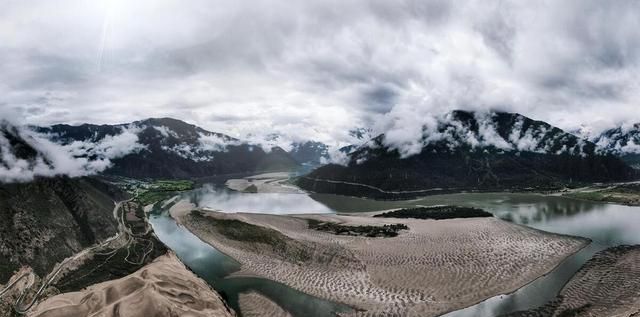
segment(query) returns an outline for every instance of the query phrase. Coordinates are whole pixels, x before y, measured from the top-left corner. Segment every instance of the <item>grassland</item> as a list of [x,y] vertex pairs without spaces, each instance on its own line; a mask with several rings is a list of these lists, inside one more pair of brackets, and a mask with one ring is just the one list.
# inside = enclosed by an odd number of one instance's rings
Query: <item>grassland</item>
[[194,189],[194,182],[189,180],[157,180],[145,186],[138,188],[136,192],[136,200],[143,206],[144,206],[163,200],[178,192]]
[[633,206],[640,206],[640,184],[633,183],[631,184],[624,184],[612,186],[611,187],[590,189],[581,191],[571,192],[564,195],[566,196],[579,199],[602,202],[607,202]]

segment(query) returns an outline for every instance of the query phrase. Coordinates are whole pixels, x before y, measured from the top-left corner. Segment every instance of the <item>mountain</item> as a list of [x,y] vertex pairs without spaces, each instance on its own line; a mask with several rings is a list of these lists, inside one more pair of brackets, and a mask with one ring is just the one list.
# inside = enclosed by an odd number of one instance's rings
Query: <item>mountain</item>
[[86,124],[75,126],[63,124],[37,128],[39,133],[48,135],[51,140],[63,145],[72,145],[78,143],[87,144],[86,148],[92,148],[93,144],[112,143],[121,144],[112,140],[126,134],[134,135],[137,147],[128,146],[128,154],[111,160],[112,164],[104,173],[108,174],[138,178],[179,178],[202,177],[221,174],[244,173],[289,169],[296,167],[298,163],[285,151],[276,146],[267,153],[261,147],[245,143],[239,140],[220,133],[211,132],[179,120],[168,118],[155,118],[125,124],[113,125],[96,125]]
[[305,177],[298,178],[298,185],[310,191],[382,198],[400,198],[434,192],[469,190],[496,190],[538,188],[556,188],[574,183],[602,182],[631,180],[637,175],[629,166],[614,156],[597,154],[595,145],[541,121],[536,121],[515,113],[496,112],[488,114],[459,111],[454,111],[439,118],[437,122],[423,127],[423,135],[413,142],[392,139],[385,135],[379,135],[349,154],[349,163],[345,166],[331,164],[317,169]]
[[[331,161],[332,157],[329,151],[329,146],[323,143],[315,141],[307,141],[305,142],[293,143],[289,154],[298,162],[305,165],[314,167],[320,165],[326,164]],[[355,128],[350,130],[349,131],[349,135],[355,142],[352,144],[339,148],[337,153],[347,155],[371,138],[372,130],[363,128]],[[332,158],[337,159],[337,157]]]
[[[124,199],[124,194],[116,188],[97,179],[87,177],[73,178],[57,176],[55,177],[42,177],[26,182],[0,182],[0,249],[0,284],[5,283],[16,269],[29,264],[40,277],[48,273],[55,264],[89,246],[117,234],[117,223],[113,216],[114,200]],[[10,171],[16,170],[7,168],[15,164],[49,166],[46,158],[21,137],[16,128],[5,123],[0,126],[0,140],[1,152],[0,167]]]
[[631,126],[625,127],[620,127],[608,130],[596,137],[592,139],[599,149],[606,153],[618,156],[624,161],[636,169],[640,169],[640,122]]
[[307,142],[293,143],[292,148],[289,153],[295,160],[301,164],[314,165],[319,165],[324,164],[330,160],[329,147],[325,144],[320,142],[314,141],[305,141]]
[[364,142],[370,139],[374,136],[373,134],[373,130],[368,128],[358,127],[360,128],[354,128],[350,130],[349,131],[349,135],[353,138],[360,141]]

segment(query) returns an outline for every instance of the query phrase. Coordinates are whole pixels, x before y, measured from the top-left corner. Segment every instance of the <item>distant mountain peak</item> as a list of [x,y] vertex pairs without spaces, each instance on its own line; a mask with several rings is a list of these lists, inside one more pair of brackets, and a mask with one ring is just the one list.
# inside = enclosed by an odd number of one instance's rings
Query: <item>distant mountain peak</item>
[[290,153],[293,158],[298,162],[302,164],[313,165],[318,165],[327,163],[330,159],[329,146],[321,142],[315,141],[307,141],[303,142],[298,142],[292,144]]
[[129,123],[110,125],[96,125],[86,124],[74,126],[63,124],[37,128],[36,130],[62,146],[72,146],[76,144],[100,144],[111,140],[122,133],[132,134],[140,145],[140,151],[127,152],[115,159],[106,172],[112,174],[134,177],[194,177],[209,176],[217,174],[289,169],[294,167],[298,164],[283,150],[277,147],[265,151],[259,146],[247,143],[224,134],[209,131],[195,125],[174,118],[150,118]]
[[619,155],[624,154],[640,154],[640,123],[636,123],[622,126],[604,131],[602,134],[593,139],[599,148],[604,151]]
[[500,112],[476,112],[456,110],[438,117],[423,126],[421,135],[417,137],[407,137],[402,129],[394,130],[392,129],[385,134],[373,139],[372,143],[367,147],[383,146],[391,150],[396,150],[403,158],[426,151],[434,152],[469,151],[512,152],[529,152],[555,154],[585,155],[592,152],[594,148],[593,144],[542,121],[537,121],[516,113]]
[[[28,181],[32,180],[36,177],[50,177],[60,175],[64,175],[73,177],[93,174],[101,172],[108,168],[112,163],[112,159],[116,159],[131,153],[141,150],[143,146],[137,143],[138,139],[134,133],[125,131],[118,134],[105,137],[98,141],[79,140],[56,143],[50,139],[51,135],[47,134],[25,127],[14,126],[4,121],[0,126],[0,177],[0,181],[5,182]],[[93,134],[89,130],[86,134]]]
[[344,166],[332,164],[321,167],[298,180],[298,185],[305,189],[317,192],[392,199],[408,198],[433,193],[445,193],[450,191],[473,190],[557,189],[579,183],[618,181],[628,181],[637,177],[637,173],[617,157],[599,154],[594,144],[541,121],[534,120],[516,113],[453,111],[426,121],[418,135],[409,135],[404,127],[389,130],[354,150],[346,149],[348,160]]
[[605,154],[611,154],[617,156],[636,169],[640,169],[640,123],[632,124],[623,125],[619,127],[607,130],[592,139],[598,148],[598,151]]

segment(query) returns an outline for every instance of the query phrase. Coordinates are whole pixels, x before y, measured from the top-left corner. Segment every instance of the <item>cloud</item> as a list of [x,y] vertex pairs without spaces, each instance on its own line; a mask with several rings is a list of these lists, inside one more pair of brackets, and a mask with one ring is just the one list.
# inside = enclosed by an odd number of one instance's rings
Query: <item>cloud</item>
[[[508,117],[515,120],[512,126],[500,118],[500,114],[492,111],[461,112],[457,111],[438,115],[425,114],[418,117],[399,115],[402,120],[393,120],[381,142],[389,151],[397,150],[401,157],[407,157],[421,153],[426,147],[430,151],[453,151],[463,148],[472,151],[482,151],[489,150],[501,152],[534,152],[539,153],[584,155],[591,150],[585,148],[589,145],[582,139],[544,124],[526,120],[525,116]],[[605,148],[610,140],[599,141],[599,145]],[[368,144],[369,147],[375,147],[381,144]],[[509,126],[511,130],[505,132],[504,128]],[[501,127],[502,133],[497,132]],[[629,143],[631,149],[633,144]]]
[[[0,163],[0,182],[20,182],[32,180],[36,177],[47,177],[63,175],[74,177],[96,174],[103,171],[112,165],[112,160],[141,150],[145,147],[138,143],[137,131],[133,129],[123,129],[120,134],[109,135],[96,142],[88,141],[75,141],[64,145],[52,142],[49,136],[35,132],[23,126],[16,126],[3,120],[0,124]],[[18,145],[21,142],[23,146]]]
[[612,129],[607,131],[601,135],[597,135],[591,138],[591,139],[598,147],[601,151],[617,154],[640,154],[640,124],[627,124],[615,129]]
[[[238,140],[211,133],[198,133],[197,138],[197,142],[194,144],[189,144],[184,142],[172,145],[162,145],[161,148],[165,151],[172,152],[184,158],[198,162],[211,160],[215,158],[216,153],[228,151],[228,146],[235,146],[243,144]],[[175,135],[175,133],[168,128],[163,126],[154,126],[153,128],[159,131],[164,138]],[[162,140],[166,141],[167,139]]]
[[482,1],[404,0],[305,1],[263,0],[244,2],[228,0],[146,0],[38,1],[9,1],[0,13],[0,73],[11,80],[0,82],[1,108],[13,110],[12,120],[21,117],[29,124],[72,123],[118,123],[151,117],[171,116],[198,124],[206,129],[240,137],[251,135],[260,140],[275,132],[288,142],[304,139],[320,140],[336,147],[352,142],[348,131],[355,127],[374,127],[376,133],[388,132],[388,137],[402,139],[401,133],[418,133],[431,117],[455,109],[478,110],[510,110],[574,131],[587,124],[596,133],[626,121],[640,122],[640,112],[636,111],[640,90],[637,74],[640,55],[640,2],[627,0],[608,2],[585,0],[529,2],[515,1]]

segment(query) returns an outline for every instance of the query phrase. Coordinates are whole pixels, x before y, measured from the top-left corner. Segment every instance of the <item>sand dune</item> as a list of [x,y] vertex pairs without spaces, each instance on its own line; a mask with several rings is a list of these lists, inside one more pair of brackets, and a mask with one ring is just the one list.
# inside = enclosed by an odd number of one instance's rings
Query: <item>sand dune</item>
[[239,294],[239,304],[242,308],[242,313],[243,317],[263,317],[267,316],[272,317],[291,317],[292,315],[287,312],[268,298],[256,292],[249,292]]
[[520,317],[585,316],[598,316],[619,317],[640,316],[640,246],[620,246],[601,251],[588,261],[582,267],[561,291],[557,298],[546,305],[533,310],[513,313],[505,316]]
[[[323,221],[332,221],[352,225],[377,225],[399,223],[405,224],[411,229],[401,231],[399,236],[391,238],[371,238],[339,235],[308,229],[307,220],[299,216],[282,216],[259,214],[228,214],[209,212],[203,216],[197,212],[182,216],[181,222],[196,235],[242,263],[242,271],[237,273],[266,277],[318,297],[346,304],[358,309],[354,314],[365,316],[393,315],[402,316],[434,316],[471,305],[489,297],[513,291],[547,273],[568,256],[586,245],[587,240],[546,233],[492,218],[479,218],[444,220],[389,219],[358,216],[332,215],[303,216]],[[242,223],[254,225],[248,227]]]
[[236,315],[223,302],[218,294],[214,291],[202,280],[197,277],[184,266],[172,252],[163,256],[136,272],[123,278],[94,285],[83,291],[61,294],[50,298],[38,305],[29,315],[35,317],[80,317],[91,316],[112,317],[155,316],[224,317]]

